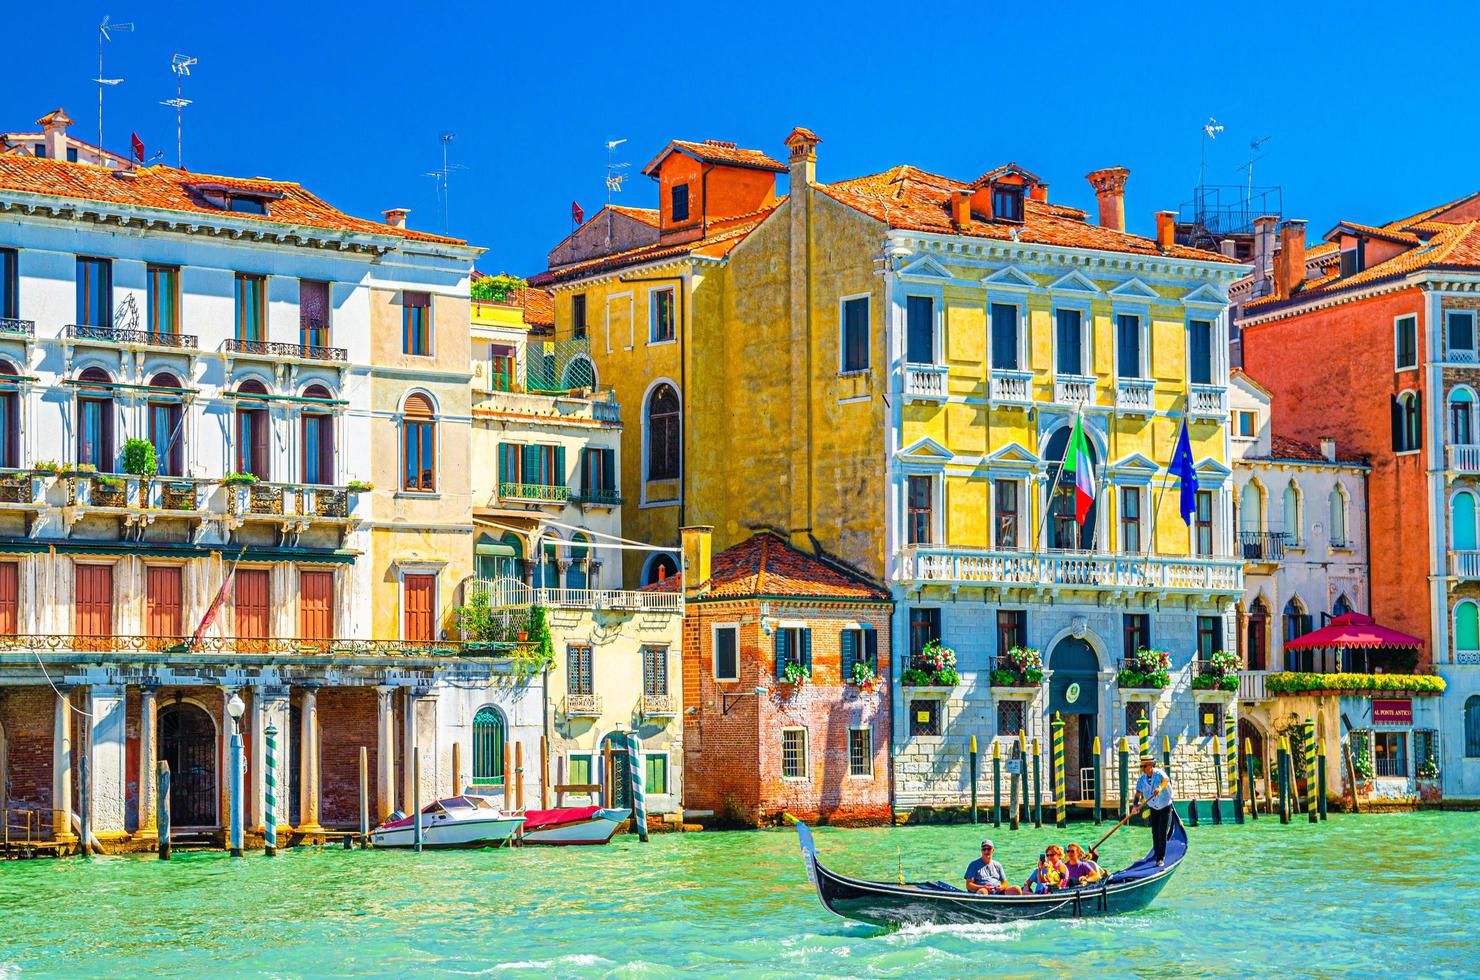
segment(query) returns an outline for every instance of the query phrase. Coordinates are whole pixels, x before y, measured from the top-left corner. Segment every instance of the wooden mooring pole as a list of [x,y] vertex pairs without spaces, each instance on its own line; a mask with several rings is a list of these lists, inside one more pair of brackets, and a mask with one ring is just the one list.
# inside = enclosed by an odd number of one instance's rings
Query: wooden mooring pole
[[523,742],[516,742],[514,746],[515,800],[515,810],[524,810],[523,773]]
[[1258,790],[1254,766],[1255,757],[1254,757],[1251,739],[1245,738],[1244,745],[1245,773],[1248,781],[1250,804],[1250,817],[1256,821],[1258,817]]
[[413,819],[413,851],[419,853],[422,849],[422,838],[423,832],[421,807],[420,762],[420,746],[414,746],[412,752],[412,800],[410,801]]
[[171,775],[168,762],[160,759],[156,768],[156,816],[158,839],[158,860],[169,860],[171,856],[171,826],[170,787]]
[[[1014,759],[1009,760],[1010,765],[1009,822],[1009,830],[1018,830],[1020,823],[1018,801],[1018,791],[1020,779],[1021,754],[1018,746],[1015,742],[1013,749]],[[1020,740],[1024,736],[1020,732]],[[1017,765],[1011,764],[1017,761]]]
[[1040,742],[1036,736],[1032,742],[1032,776],[1034,800],[1033,816],[1035,828],[1041,828],[1042,822],[1041,768],[1042,756]]
[[83,751],[78,760],[78,807],[80,830],[79,853],[85,857],[91,856],[91,805],[89,780],[90,770],[88,751]]
[[1119,809],[1118,816],[1121,820],[1125,820],[1129,813],[1129,741],[1128,736],[1122,736],[1120,741],[1119,758]]
[[368,776],[368,750],[366,746],[361,746],[359,752],[359,826],[360,846],[364,848],[368,839],[369,831]]
[[504,806],[505,810],[513,809],[513,794],[512,789],[514,777],[512,752],[512,748],[509,742],[505,741],[503,747],[503,784]]
[[1000,744],[995,738],[992,743],[993,789],[993,827],[1000,827],[1002,818],[1001,791],[1001,767]]
[[549,768],[548,741],[547,736],[541,735],[540,740],[540,791],[540,809],[548,809]]
[[1214,825],[1222,825],[1222,818],[1221,807],[1223,778],[1221,762],[1223,756],[1220,736],[1214,735],[1212,748],[1213,756],[1214,783],[1213,820]]
[[969,763],[970,769],[970,819],[972,824],[978,823],[978,748],[976,735],[970,737]]
[[462,755],[460,742],[454,741],[452,745],[452,763],[453,795],[460,795],[463,791],[464,785],[462,774]]
[[1328,802],[1327,797],[1327,755],[1326,740],[1322,737],[1319,741],[1317,757],[1318,801],[1319,819],[1323,821],[1327,819]]

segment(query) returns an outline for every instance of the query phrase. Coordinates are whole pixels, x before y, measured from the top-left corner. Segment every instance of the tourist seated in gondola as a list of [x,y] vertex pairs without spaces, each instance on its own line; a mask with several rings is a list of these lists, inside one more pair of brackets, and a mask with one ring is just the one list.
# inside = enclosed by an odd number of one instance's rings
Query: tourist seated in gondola
[[1075,842],[1068,845],[1065,877],[1066,885],[1073,887],[1090,884],[1106,876],[1106,872]]
[[1000,863],[994,859],[994,843],[990,840],[983,840],[981,847],[981,857],[971,862],[966,870],[965,879],[968,891],[980,894],[1021,894],[1020,888],[1006,884],[1005,873]]
[[1038,865],[1023,886],[1023,891],[1040,894],[1060,888],[1068,877],[1068,870],[1063,860],[1064,850],[1058,845],[1052,844],[1040,856]]

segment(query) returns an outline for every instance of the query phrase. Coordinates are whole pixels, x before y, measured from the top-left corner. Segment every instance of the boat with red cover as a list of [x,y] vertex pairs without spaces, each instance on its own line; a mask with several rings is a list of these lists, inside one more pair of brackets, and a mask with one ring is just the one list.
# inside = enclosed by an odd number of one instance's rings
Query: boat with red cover
[[631,809],[607,809],[596,806],[584,806],[525,811],[521,842],[527,844],[569,845],[574,844],[605,844],[610,840],[619,826],[631,816]]

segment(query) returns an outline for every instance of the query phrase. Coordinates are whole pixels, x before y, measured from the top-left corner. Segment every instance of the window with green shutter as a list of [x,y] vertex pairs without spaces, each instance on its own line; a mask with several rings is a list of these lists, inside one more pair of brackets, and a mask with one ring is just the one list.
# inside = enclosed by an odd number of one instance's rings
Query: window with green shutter
[[811,655],[811,629],[796,627],[778,627],[775,631],[776,672],[778,677],[783,676],[788,665],[794,662],[810,672],[812,664]]
[[568,761],[567,782],[572,785],[592,785],[594,781],[592,777],[592,756],[588,753],[570,755]]
[[509,443],[501,443],[499,447],[499,483],[504,484],[519,484],[519,446]]
[[645,770],[646,774],[645,793],[649,795],[669,793],[669,760],[667,754],[648,754],[645,758]]
[[841,634],[841,656],[843,675],[845,679],[851,677],[854,665],[862,662],[877,672],[877,632],[867,625],[843,630]]

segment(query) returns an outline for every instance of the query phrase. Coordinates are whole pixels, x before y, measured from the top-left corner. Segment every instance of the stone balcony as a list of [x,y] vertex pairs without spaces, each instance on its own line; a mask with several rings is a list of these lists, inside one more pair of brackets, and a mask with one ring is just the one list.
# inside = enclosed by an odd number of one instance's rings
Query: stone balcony
[[474,404],[475,411],[485,415],[515,417],[525,421],[570,422],[574,424],[592,423],[621,424],[621,405],[615,401],[613,390],[603,389],[585,394],[529,391],[485,390]]
[[950,587],[1019,588],[1042,592],[1083,591],[1120,593],[1240,595],[1243,588],[1243,562],[1235,557],[1183,556],[1067,551],[1003,551],[944,546],[909,546],[900,552],[896,579],[905,584],[919,586],[936,584]]
[[1480,551],[1469,550],[1449,551],[1449,567],[1450,575],[1462,581],[1480,580]]
[[1028,407],[1032,405],[1032,390],[1033,372],[1008,369],[992,369],[990,376],[990,398],[993,403],[999,405]]
[[1206,419],[1226,420],[1228,416],[1228,395],[1226,386],[1203,384],[1191,384],[1188,391],[1187,402],[1187,410],[1190,417]]
[[677,706],[676,699],[671,695],[644,694],[639,705],[639,714],[645,717],[659,718],[664,717],[673,717],[677,715]]
[[945,401],[948,393],[948,368],[942,365],[908,363],[904,369],[904,392],[906,401],[916,401],[928,403],[939,403]]
[[1473,475],[1480,474],[1480,445],[1463,445],[1451,444],[1446,447],[1447,467],[1451,472],[1463,475]]
[[569,718],[593,718],[600,717],[603,711],[602,702],[602,696],[598,694],[566,694],[563,705],[563,713]]
[[1155,379],[1135,378],[1119,378],[1116,382],[1116,410],[1125,415],[1150,415],[1155,411]]
[[1098,380],[1093,376],[1085,376],[1060,374],[1055,376],[1053,388],[1053,400],[1055,404],[1071,407],[1095,405]]

